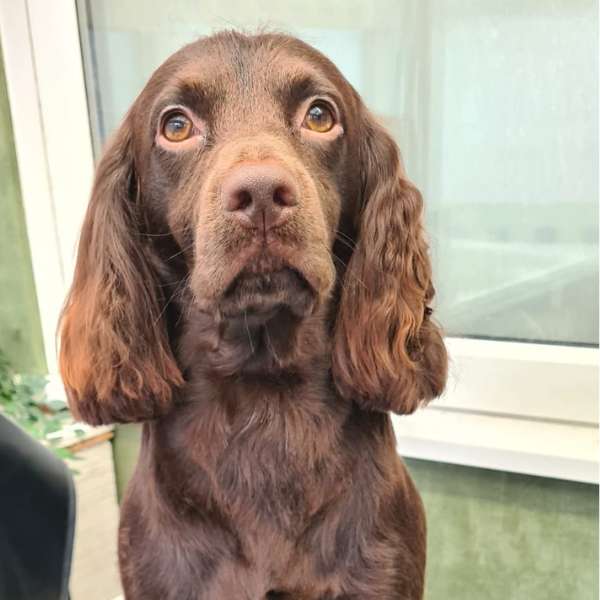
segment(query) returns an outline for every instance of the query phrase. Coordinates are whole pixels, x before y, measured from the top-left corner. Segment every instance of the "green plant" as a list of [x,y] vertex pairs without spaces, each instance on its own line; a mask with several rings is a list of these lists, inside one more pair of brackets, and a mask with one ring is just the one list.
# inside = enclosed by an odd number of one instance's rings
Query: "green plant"
[[47,378],[37,375],[30,375],[26,376],[15,373],[5,355],[0,350],[0,411],[31,435],[46,445],[61,459],[74,458],[73,453],[60,446],[60,432],[64,426],[71,423],[71,416],[63,401],[48,399],[46,392]]

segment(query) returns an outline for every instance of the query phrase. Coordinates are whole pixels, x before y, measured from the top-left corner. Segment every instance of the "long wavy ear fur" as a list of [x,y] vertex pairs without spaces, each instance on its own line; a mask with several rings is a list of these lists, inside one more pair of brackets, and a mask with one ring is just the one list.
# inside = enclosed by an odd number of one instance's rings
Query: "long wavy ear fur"
[[362,132],[364,139],[360,157],[363,188],[363,195],[358,224],[358,239],[345,276],[335,329],[333,357],[333,376],[340,393],[367,408],[405,413],[413,412],[419,405],[441,394],[447,378],[447,356],[440,330],[431,319],[428,306],[434,295],[428,249],[424,236],[422,222],[423,203],[420,193],[405,177],[397,148],[393,140],[365,110]]
[[173,387],[183,384],[182,376],[170,349],[156,281],[138,227],[139,198],[133,159],[131,126],[128,117],[110,142],[99,164],[91,197],[81,234],[73,283],[60,322],[60,368],[72,411],[77,418],[95,424],[152,419],[167,412],[172,402]]

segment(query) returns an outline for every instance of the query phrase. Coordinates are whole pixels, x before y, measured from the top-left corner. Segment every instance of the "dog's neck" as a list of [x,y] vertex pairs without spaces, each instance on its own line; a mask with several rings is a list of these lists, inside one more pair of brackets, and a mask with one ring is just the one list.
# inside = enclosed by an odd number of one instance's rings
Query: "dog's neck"
[[[234,322],[228,324],[201,314],[188,316],[177,344],[178,358],[184,370],[186,382],[178,391],[175,408],[166,416],[146,425],[144,441],[148,451],[141,453],[142,469],[150,469],[156,481],[157,498],[168,497],[171,504],[176,503],[179,515],[192,507],[224,505],[233,513],[251,511],[272,521],[291,534],[304,524],[303,516],[310,515],[339,495],[338,486],[347,461],[354,460],[352,452],[340,452],[340,446],[371,430],[367,422],[376,421],[379,429],[386,427],[383,413],[364,414],[336,393],[331,377],[329,322],[326,305],[287,331],[290,347],[286,348],[284,369],[270,370],[277,361],[266,355],[265,370],[246,369],[247,363],[240,359],[257,351],[257,336],[266,334],[250,327],[250,334]],[[283,324],[277,321],[270,326]]]
[[282,311],[266,322],[253,321],[251,317],[238,319],[198,313],[188,315],[177,344],[179,362],[182,367],[187,383],[179,392],[179,406],[191,402],[212,404],[211,415],[232,431],[244,428],[250,422],[258,422],[285,417],[287,412],[293,418],[303,412],[322,416],[331,412],[338,399],[331,378],[331,354],[326,315],[327,305],[301,321]]
[[[150,425],[148,442],[154,450],[156,464],[160,464],[167,449],[174,449],[178,457],[175,473],[161,473],[162,485],[175,485],[173,481],[194,481],[198,472],[211,473],[231,498],[244,497],[249,491],[241,489],[240,471],[252,472],[265,461],[271,464],[269,478],[290,477],[290,485],[300,485],[301,474],[322,473],[352,409],[352,404],[343,400],[335,393],[331,380],[329,350],[322,341],[327,338],[322,329],[327,325],[321,314],[315,314],[302,322],[296,331],[290,332],[290,341],[300,346],[288,349],[286,357],[297,357],[278,371],[244,369],[245,363],[240,360],[238,372],[226,373],[224,367],[235,365],[233,358],[245,357],[251,343],[256,353],[257,341],[237,328],[233,331],[225,331],[213,342],[225,340],[225,348],[216,345],[212,351],[207,342],[209,332],[216,336],[205,316],[188,317],[183,336],[179,341],[180,359],[187,381],[178,392],[175,409],[165,417]],[[253,485],[277,489],[277,484],[269,485],[259,479],[252,479]],[[314,483],[302,481],[302,489],[321,488]],[[256,491],[256,497],[263,497],[267,492],[262,487]],[[266,367],[274,365],[273,357],[267,357]],[[250,335],[266,335],[251,329]],[[195,493],[186,488],[186,495]]]
[[177,345],[179,352],[179,360],[184,372],[199,373],[225,387],[233,382],[246,382],[253,387],[263,385],[271,387],[280,381],[289,387],[310,379],[323,378],[329,373],[331,353],[326,315],[328,306],[319,307],[308,317],[299,317],[284,306],[277,308],[266,316],[245,311],[238,315],[225,315],[218,311],[211,313],[196,312],[188,315]]

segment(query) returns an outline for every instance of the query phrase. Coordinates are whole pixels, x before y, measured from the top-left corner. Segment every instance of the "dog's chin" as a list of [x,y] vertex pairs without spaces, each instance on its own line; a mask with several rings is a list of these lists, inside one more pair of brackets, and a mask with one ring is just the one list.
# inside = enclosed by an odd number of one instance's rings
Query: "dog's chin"
[[[205,319],[200,319],[212,333],[207,339],[211,339],[209,351],[205,358],[213,371],[225,376],[271,376],[293,371],[298,355],[299,332],[303,323],[316,309],[318,298],[317,293],[297,270],[286,266],[280,266],[275,270],[262,270],[255,262],[250,268],[246,268],[236,276],[219,301],[213,317],[208,312]],[[215,328],[209,324],[214,322]]]
[[247,325],[261,325],[273,320],[281,313],[289,313],[298,319],[306,318],[314,311],[317,298],[316,293],[302,274],[291,267],[284,267],[271,271],[262,271],[253,267],[244,269],[233,281],[224,294],[219,305],[220,313],[227,319],[243,319]]

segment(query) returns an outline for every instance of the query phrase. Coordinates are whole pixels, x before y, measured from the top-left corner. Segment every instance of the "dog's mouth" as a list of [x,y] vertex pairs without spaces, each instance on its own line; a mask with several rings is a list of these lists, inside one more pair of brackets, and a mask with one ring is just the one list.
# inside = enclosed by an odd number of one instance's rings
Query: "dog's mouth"
[[296,340],[301,322],[315,310],[317,295],[304,276],[297,270],[288,266],[281,266],[275,270],[264,270],[260,264],[253,263],[238,274],[229,286],[219,302],[219,340],[214,349],[215,363],[221,372],[227,374],[263,375],[276,373],[284,369],[293,356],[296,346]]
[[313,311],[316,299],[316,294],[304,276],[297,270],[289,266],[278,265],[272,270],[273,265],[257,260],[242,270],[231,283],[222,297],[220,305],[221,312],[225,317],[236,318],[242,317],[250,325],[258,325],[271,320],[283,311],[288,312],[298,318],[306,317]]

